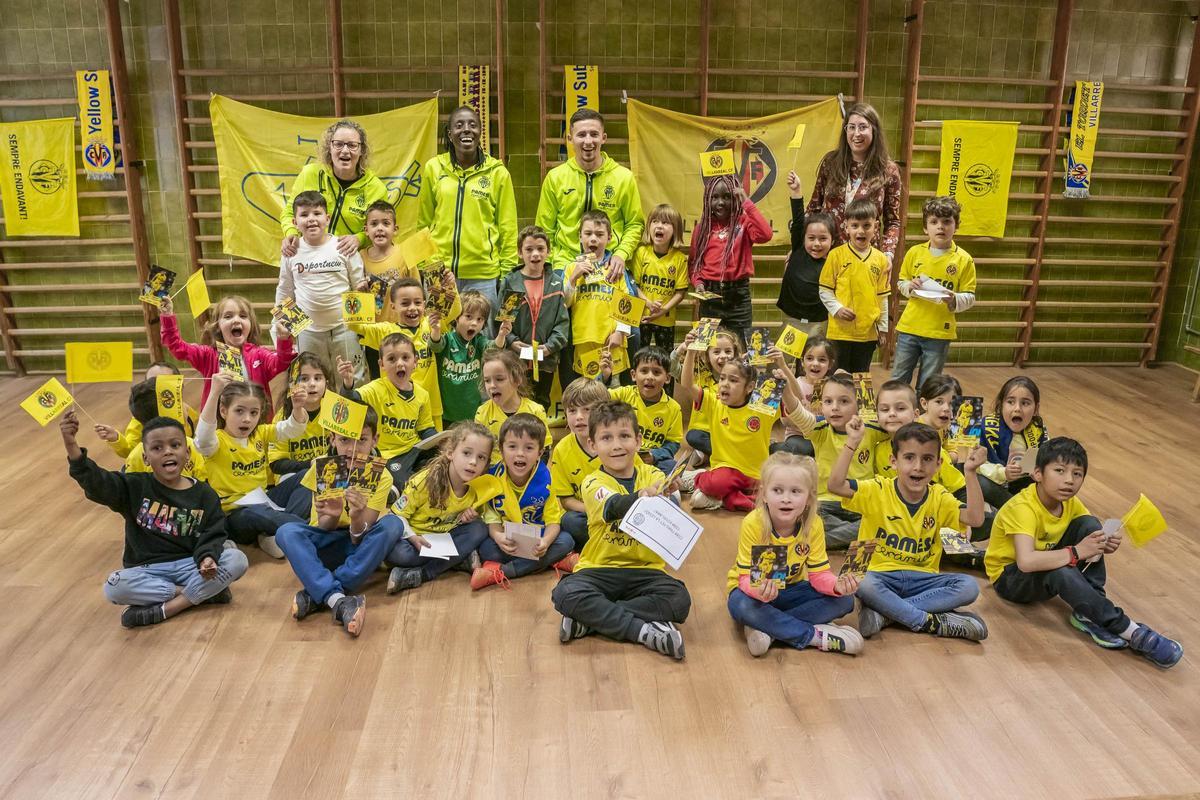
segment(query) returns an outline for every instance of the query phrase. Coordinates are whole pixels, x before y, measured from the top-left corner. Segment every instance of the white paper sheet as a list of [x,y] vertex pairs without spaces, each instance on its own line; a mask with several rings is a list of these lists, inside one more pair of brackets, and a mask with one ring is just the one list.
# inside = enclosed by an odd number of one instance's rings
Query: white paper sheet
[[458,553],[450,533],[433,534],[429,533],[420,534],[429,544],[429,548],[421,548],[419,552],[420,556],[447,560],[458,555]]
[[234,505],[240,507],[256,505],[267,505],[277,511],[283,511],[285,510],[271,501],[263,488],[258,487],[245,495],[234,503]]
[[536,549],[541,543],[545,528],[535,524],[507,522],[503,524],[506,537],[512,540],[517,545],[516,556],[536,561],[539,557],[536,553]]
[[[525,346],[520,349],[519,358],[523,360],[532,361],[534,357],[534,354],[532,346]],[[537,353],[537,359],[539,362],[544,360],[544,356],[540,346]]]
[[702,533],[703,527],[667,497],[656,496],[638,498],[618,526],[621,531],[630,535],[661,557],[674,569],[678,570],[686,559]]

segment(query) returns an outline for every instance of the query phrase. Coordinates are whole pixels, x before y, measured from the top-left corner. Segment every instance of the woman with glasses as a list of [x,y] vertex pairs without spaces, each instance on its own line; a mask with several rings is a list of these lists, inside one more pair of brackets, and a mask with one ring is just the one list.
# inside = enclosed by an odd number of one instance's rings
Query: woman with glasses
[[820,163],[807,213],[825,212],[831,216],[836,224],[834,245],[845,241],[844,221],[846,207],[855,200],[868,199],[876,206],[880,221],[873,244],[887,256],[889,263],[893,260],[900,237],[901,178],[898,166],[890,158],[878,114],[870,104],[857,103],[847,109],[844,136],[836,149],[826,154]]
[[280,219],[283,235],[281,254],[286,257],[295,256],[300,235],[294,223],[290,199],[305,191],[319,191],[325,198],[328,209],[328,232],[338,238],[337,251],[347,259],[369,243],[364,231],[367,209],[377,200],[388,200],[388,191],[381,179],[367,167],[369,150],[365,131],[357,122],[343,119],[336,122],[325,131],[319,150],[319,159],[302,167],[288,193],[289,202],[281,212]]

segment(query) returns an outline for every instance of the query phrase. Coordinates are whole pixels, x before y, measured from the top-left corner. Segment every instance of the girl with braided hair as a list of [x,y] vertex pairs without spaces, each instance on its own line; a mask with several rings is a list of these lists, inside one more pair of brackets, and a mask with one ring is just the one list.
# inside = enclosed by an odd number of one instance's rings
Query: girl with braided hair
[[689,279],[694,287],[716,293],[721,297],[700,302],[700,317],[719,317],[722,326],[734,330],[744,343],[752,322],[752,310],[749,279],[753,274],[752,245],[768,242],[773,234],[770,224],[747,196],[737,175],[721,175],[705,179],[702,215],[692,235],[689,263]]

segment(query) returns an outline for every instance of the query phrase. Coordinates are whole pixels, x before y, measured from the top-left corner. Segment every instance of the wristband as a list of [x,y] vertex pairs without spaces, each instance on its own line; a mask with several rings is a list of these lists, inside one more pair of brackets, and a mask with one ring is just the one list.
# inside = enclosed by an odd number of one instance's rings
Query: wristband
[[1069,559],[1068,566],[1073,567],[1077,565],[1079,559],[1077,550],[1075,546],[1068,546]]

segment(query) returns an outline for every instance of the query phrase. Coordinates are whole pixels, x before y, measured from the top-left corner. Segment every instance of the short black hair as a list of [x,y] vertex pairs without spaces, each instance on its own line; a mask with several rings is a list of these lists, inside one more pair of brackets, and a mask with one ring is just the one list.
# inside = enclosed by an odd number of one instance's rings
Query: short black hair
[[154,418],[159,416],[159,411],[156,384],[154,378],[134,384],[131,388],[128,401],[128,408],[132,417],[144,425]]
[[540,445],[544,442],[547,430],[546,425],[539,418],[532,414],[521,412],[508,417],[501,426],[497,439],[497,445],[502,447],[503,443],[508,436],[526,436]]
[[388,200],[382,199],[375,201],[368,206],[364,218],[374,211],[384,213],[391,216],[393,223],[395,223],[397,217],[395,208]]
[[657,364],[669,373],[670,369],[670,357],[668,353],[657,346],[649,345],[641,348],[635,352],[632,360],[632,364],[635,369],[643,362],[648,362]]
[[594,438],[599,427],[614,424],[624,420],[630,420],[635,434],[640,436],[640,429],[635,411],[632,406],[622,401],[606,401],[598,404],[591,409],[588,428],[589,436]]
[[909,441],[914,441],[919,445],[931,443],[937,443],[940,450],[941,440],[938,431],[926,424],[918,422],[911,422],[900,427],[893,436],[892,444],[894,454],[898,454],[902,443]]
[[962,395],[961,385],[957,379],[947,374],[935,374],[926,379],[921,385],[919,393],[920,400],[928,401],[949,392],[956,396]]
[[370,406],[367,406],[364,416],[362,428],[369,428],[373,433],[378,434],[378,416],[374,408]]
[[1043,470],[1054,462],[1060,462],[1069,466],[1080,466],[1086,475],[1088,468],[1088,457],[1085,448],[1076,440],[1066,437],[1055,437],[1039,446],[1036,461],[1037,470]]
[[317,207],[327,211],[328,207],[326,199],[319,191],[313,190],[298,193],[292,201],[293,216],[300,207]]
[[915,407],[917,403],[917,396],[916,392],[910,384],[905,381],[897,380],[888,380],[881,385],[875,393],[877,398],[888,392],[904,392]]
[[143,444],[148,434],[155,430],[166,428],[175,428],[186,437],[186,431],[182,423],[178,420],[170,417],[160,416],[153,416],[144,422],[141,437]]
[[586,107],[579,109],[572,114],[569,121],[569,126],[572,127],[579,122],[591,120],[599,121],[603,130],[605,124],[603,116],[597,111]]

